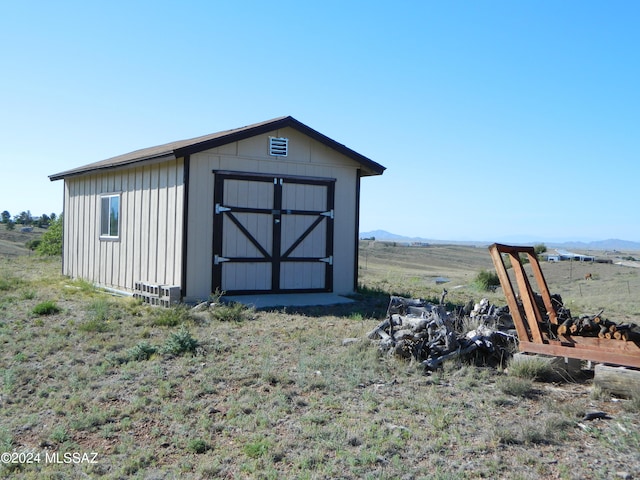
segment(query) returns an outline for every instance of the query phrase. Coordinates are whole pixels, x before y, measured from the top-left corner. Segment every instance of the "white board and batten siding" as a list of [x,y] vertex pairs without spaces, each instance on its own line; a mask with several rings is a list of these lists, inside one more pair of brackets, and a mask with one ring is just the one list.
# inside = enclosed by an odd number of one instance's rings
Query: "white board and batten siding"
[[[214,172],[218,171],[265,175],[327,179],[335,180],[335,195],[333,281],[333,292],[338,293],[352,293],[354,287],[357,228],[358,189],[360,163],[291,128],[284,128],[193,154],[190,159],[188,221],[185,299],[207,298],[211,294],[213,255],[212,247],[214,234],[211,220],[214,216]],[[300,208],[316,209],[322,192],[320,188],[294,186],[283,191],[283,202],[292,202]],[[267,150],[269,136],[288,138],[289,151],[286,157],[269,156]],[[305,218],[297,218],[283,229],[283,241],[287,241],[288,237],[304,230]],[[316,240],[312,237],[305,242],[304,248],[308,254],[314,254]],[[315,278],[321,278],[311,265],[307,265],[301,274]],[[260,195],[259,191],[247,191],[246,195]],[[323,234],[321,229],[313,234],[319,237]],[[268,236],[268,227],[264,225],[264,234]],[[237,188],[243,188],[240,181]],[[288,266],[284,268],[298,268],[295,266]],[[248,281],[238,279],[240,283]]]
[[[184,163],[182,159],[172,161],[67,178],[65,182],[65,197],[63,273],[73,278],[82,278],[97,285],[127,291],[133,291],[135,282],[145,282],[162,285],[179,285],[181,280],[183,193],[183,177]],[[100,238],[101,197],[109,194],[120,194],[119,235],[116,239]]]
[[[320,185],[285,184],[283,190],[283,209],[322,210],[326,204],[327,189]],[[309,262],[300,264],[290,263],[283,265],[283,288],[295,288],[300,284],[315,288],[322,288],[324,281],[324,263]],[[298,237],[305,232],[315,217],[297,215],[282,217],[282,243],[285,248],[293,244]],[[300,247],[296,249],[296,256],[307,257],[321,257],[325,248],[325,240],[328,226],[323,222],[316,228]]]
[[[262,182],[250,182],[243,180],[229,180],[225,189],[225,204],[232,204],[242,208],[260,207],[267,209],[273,209],[273,184]],[[239,289],[252,289],[263,290],[271,287],[265,280],[271,277],[271,265],[264,263],[255,264],[245,263],[237,266],[233,269],[226,269],[224,289],[234,290]],[[252,232],[256,232],[256,240],[270,252],[272,248],[272,239],[273,225],[270,216],[245,213],[238,213],[235,217]],[[238,238],[237,230],[231,221],[225,217],[223,230],[224,242],[228,247],[225,253],[233,257],[256,257],[261,255],[257,247],[251,243]]]

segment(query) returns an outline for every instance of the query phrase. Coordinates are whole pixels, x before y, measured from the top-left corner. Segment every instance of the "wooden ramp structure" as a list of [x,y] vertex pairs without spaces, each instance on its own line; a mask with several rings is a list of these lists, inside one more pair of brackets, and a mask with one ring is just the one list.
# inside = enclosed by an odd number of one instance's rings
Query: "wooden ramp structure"
[[[533,247],[504,245],[496,243],[488,247],[513,319],[519,339],[519,348],[521,352],[572,358],[628,367],[640,368],[640,346],[636,341],[563,334],[558,334],[558,319],[548,287]],[[532,277],[535,281],[536,291],[530,281],[522,260],[527,259],[532,271]],[[510,263],[517,290],[515,290],[505,264],[505,258]],[[540,309],[541,305],[545,309],[544,316]]]

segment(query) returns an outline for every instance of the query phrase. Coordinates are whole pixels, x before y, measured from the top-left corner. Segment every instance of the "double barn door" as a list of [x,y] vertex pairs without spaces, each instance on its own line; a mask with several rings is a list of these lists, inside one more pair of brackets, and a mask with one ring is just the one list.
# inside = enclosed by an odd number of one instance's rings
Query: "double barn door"
[[215,172],[214,199],[213,286],[229,294],[304,292],[332,291],[333,255],[334,196],[335,180],[303,177],[274,176],[228,172]]

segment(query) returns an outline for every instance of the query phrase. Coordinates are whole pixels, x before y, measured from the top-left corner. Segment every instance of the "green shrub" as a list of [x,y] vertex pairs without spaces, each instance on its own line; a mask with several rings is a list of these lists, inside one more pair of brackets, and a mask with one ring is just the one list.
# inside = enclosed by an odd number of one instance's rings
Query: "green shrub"
[[196,350],[199,345],[198,341],[192,337],[189,331],[183,326],[178,332],[172,333],[165,343],[162,352],[173,355],[183,355],[189,353],[195,356]]
[[1,272],[0,275],[0,291],[7,291],[16,289],[24,283],[24,281],[5,272]]
[[105,322],[112,319],[119,318],[119,314],[115,312],[113,307],[109,301],[105,299],[101,298],[91,303],[88,307],[88,314],[91,319],[96,321]]
[[53,430],[50,437],[54,442],[61,444],[67,441],[70,437],[68,433],[64,427],[62,426],[58,426],[53,429]]
[[41,243],[41,239],[34,239],[25,243],[26,248],[27,248],[32,251],[35,251],[40,244]]
[[96,318],[91,318],[78,326],[79,331],[88,332],[100,333],[108,331],[109,327],[107,323],[104,320]]
[[183,305],[177,305],[171,308],[164,308],[154,309],[152,315],[152,325],[157,326],[161,326],[174,327],[183,324],[192,319],[191,312],[189,308]]
[[84,293],[90,293],[90,294],[94,293],[98,290],[95,285],[88,281],[83,279],[76,279],[69,283],[80,291]]
[[498,275],[494,272],[490,272],[485,270],[481,270],[476,276],[473,283],[476,288],[481,291],[493,291],[500,285],[500,281]]
[[43,235],[39,244],[36,249],[36,252],[42,255],[54,256],[62,254],[63,224],[63,215],[60,215],[56,220],[52,222],[50,226]]
[[4,452],[10,451],[14,443],[13,438],[9,430],[4,427],[0,427],[0,448]]
[[108,331],[110,327],[109,322],[118,319],[122,317],[122,311],[118,305],[104,298],[99,298],[91,303],[88,307],[87,312],[87,320],[78,326],[79,330],[86,332],[104,332]]
[[22,299],[27,300],[32,300],[36,298],[36,292],[33,290],[26,290],[22,292]]
[[241,322],[251,318],[251,314],[253,310],[240,303],[234,302],[229,303],[219,303],[211,306],[210,311],[209,309],[211,319],[221,321],[230,321]]
[[357,292],[362,295],[369,297],[381,297],[386,300],[389,296],[389,292],[384,289],[377,286],[371,286],[360,283],[358,285]]
[[534,245],[534,251],[536,255],[540,255],[546,252],[547,250],[546,244],[545,246],[544,243],[540,243],[542,244],[538,244]]
[[506,376],[499,379],[496,384],[501,391],[506,394],[518,397],[525,397],[533,391],[533,380],[518,377]]
[[262,438],[248,443],[244,445],[243,450],[246,455],[251,458],[258,458],[266,455],[271,447],[271,443],[266,439]]
[[532,380],[542,380],[554,377],[555,373],[550,359],[544,357],[528,356],[522,356],[516,361],[512,360],[509,365],[509,375],[516,377]]
[[53,301],[49,300],[49,301],[42,302],[36,305],[32,310],[34,314],[39,315],[50,315],[58,313],[61,311],[60,307]]
[[211,448],[204,440],[198,439],[193,439],[188,442],[187,449],[188,451],[193,453],[200,454],[204,453]]
[[637,388],[632,391],[629,399],[623,405],[623,409],[628,412],[640,413],[640,389]]
[[131,360],[140,361],[147,360],[153,355],[157,352],[158,348],[144,341],[139,343],[130,349],[128,355],[128,359]]

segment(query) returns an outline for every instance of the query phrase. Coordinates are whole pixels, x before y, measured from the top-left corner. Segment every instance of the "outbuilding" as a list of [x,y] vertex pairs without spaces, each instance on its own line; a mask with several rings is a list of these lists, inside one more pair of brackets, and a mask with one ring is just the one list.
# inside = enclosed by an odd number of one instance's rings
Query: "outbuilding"
[[139,150],[52,175],[50,181],[64,180],[64,207],[63,274],[119,291],[175,300],[194,301],[207,298],[217,290],[230,295],[323,292],[350,294],[357,287],[358,235],[361,177],[383,174],[385,167],[290,117],[286,116],[235,129]]

